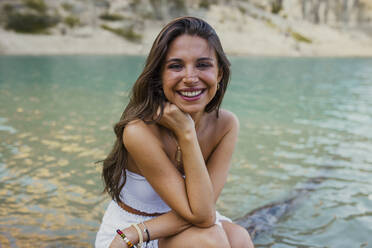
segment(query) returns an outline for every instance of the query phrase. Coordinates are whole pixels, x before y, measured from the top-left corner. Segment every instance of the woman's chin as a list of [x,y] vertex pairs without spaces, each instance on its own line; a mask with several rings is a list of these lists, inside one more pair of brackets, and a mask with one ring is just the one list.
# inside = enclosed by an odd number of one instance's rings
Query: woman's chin
[[204,112],[204,108],[196,106],[178,106],[182,112],[187,113],[191,115],[201,112]]

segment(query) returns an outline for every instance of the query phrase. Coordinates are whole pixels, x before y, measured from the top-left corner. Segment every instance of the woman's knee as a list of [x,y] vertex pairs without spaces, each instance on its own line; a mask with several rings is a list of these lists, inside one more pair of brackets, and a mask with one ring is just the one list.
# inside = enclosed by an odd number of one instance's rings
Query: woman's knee
[[193,241],[194,245],[201,247],[222,248],[230,248],[230,245],[226,234],[224,230],[220,226],[216,225],[213,226],[208,228],[201,228],[197,235],[194,236],[194,240]]
[[232,223],[224,223],[223,226],[224,229],[226,234],[227,234],[230,245],[233,248],[254,248],[254,245],[252,241],[248,232],[242,227],[236,224]]
[[172,247],[185,248],[201,247],[206,248],[231,248],[226,234],[224,230],[219,225],[214,225],[214,226],[207,228],[191,227],[182,232],[171,237],[164,238],[159,240],[159,247],[162,248],[174,248]]
[[254,246],[249,234],[245,229],[239,226],[236,231],[235,235],[235,239],[232,243],[234,244],[231,244],[232,248],[254,248]]

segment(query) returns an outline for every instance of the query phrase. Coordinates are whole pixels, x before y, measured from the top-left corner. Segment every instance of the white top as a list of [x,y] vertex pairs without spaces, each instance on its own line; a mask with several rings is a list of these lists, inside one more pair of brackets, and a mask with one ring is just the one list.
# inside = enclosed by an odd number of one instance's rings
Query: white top
[[[131,207],[143,212],[150,213],[164,213],[171,210],[167,204],[163,201],[144,177],[135,173],[126,170],[127,180],[120,194],[120,198],[123,202]],[[115,229],[124,229],[130,226],[134,223],[139,223],[154,218],[153,216],[143,216],[130,213],[121,208],[113,199],[108,206],[104,215],[98,232],[97,233],[95,244],[95,248],[105,248],[109,247],[116,234]],[[222,221],[231,221],[230,219],[220,214],[216,210],[216,221],[215,223],[222,227]],[[150,248],[158,248],[158,240],[151,240],[147,247]]]
[[161,198],[146,179],[146,178],[138,174],[126,170],[126,181],[120,193],[120,198],[122,202],[131,207],[142,212],[149,213],[162,213],[169,212],[171,209]]

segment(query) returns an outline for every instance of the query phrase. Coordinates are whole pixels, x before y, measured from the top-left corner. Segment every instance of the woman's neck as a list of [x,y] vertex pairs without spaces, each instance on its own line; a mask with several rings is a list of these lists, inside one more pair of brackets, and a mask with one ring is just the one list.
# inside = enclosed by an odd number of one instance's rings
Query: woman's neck
[[201,125],[202,120],[201,122],[204,112],[197,112],[195,113],[190,113],[191,118],[194,120],[195,125],[195,129],[197,132],[200,127]]

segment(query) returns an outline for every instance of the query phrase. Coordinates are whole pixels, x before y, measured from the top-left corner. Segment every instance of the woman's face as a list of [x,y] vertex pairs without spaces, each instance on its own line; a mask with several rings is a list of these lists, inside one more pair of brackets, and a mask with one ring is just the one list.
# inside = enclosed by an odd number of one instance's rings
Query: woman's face
[[203,111],[208,103],[212,100],[216,93],[218,82],[222,79],[222,74],[219,69],[215,51],[212,47],[209,46],[206,40],[198,36],[185,35],[178,36],[170,45],[162,71],[162,83],[164,93],[168,101],[178,106],[183,111],[191,114]]

